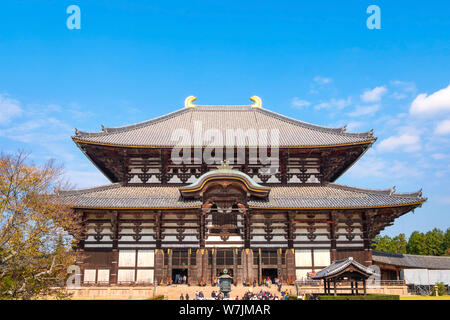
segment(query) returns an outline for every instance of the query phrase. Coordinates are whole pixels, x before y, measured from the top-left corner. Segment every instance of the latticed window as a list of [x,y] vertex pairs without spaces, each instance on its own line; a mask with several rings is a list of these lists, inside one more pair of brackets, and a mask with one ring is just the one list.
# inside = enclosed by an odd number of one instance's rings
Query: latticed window
[[172,257],[172,265],[188,265],[188,250],[173,250]]
[[220,266],[227,265],[232,265],[234,264],[233,259],[233,251],[231,250],[218,250],[216,254],[216,265]]
[[218,211],[213,214],[213,225],[220,226],[229,225],[236,226],[237,222],[237,219],[236,214],[231,211],[229,212],[218,212]]
[[241,260],[242,252],[243,251],[239,250],[237,252],[237,258],[236,256],[237,261],[237,265],[241,265]]
[[276,265],[277,263],[277,251],[275,250],[264,250],[261,252],[261,256],[262,264],[265,265]]
[[254,259],[253,263],[254,265],[258,265],[259,263],[259,250],[253,250],[253,259]]

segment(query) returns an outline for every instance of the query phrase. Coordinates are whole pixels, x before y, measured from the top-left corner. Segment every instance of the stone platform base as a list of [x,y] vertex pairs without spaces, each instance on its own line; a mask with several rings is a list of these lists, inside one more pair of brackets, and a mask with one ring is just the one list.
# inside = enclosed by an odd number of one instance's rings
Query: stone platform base
[[[67,289],[68,292],[72,294],[72,299],[117,299],[140,300],[150,299],[155,295],[163,295],[170,300],[179,300],[182,293],[184,295],[188,294],[191,300],[195,297],[194,293],[202,291],[206,298],[210,298],[213,290],[219,292],[219,287],[206,286],[206,287],[182,285],[171,285],[169,286],[158,286],[155,291],[153,287],[125,287],[121,286],[101,287],[84,287]],[[230,297],[234,299],[237,296],[241,297],[250,290],[256,293],[262,290],[271,292],[274,295],[281,296],[274,284],[270,288],[263,286],[252,287],[238,286],[232,286]],[[376,293],[402,295],[408,295],[407,288],[405,285],[400,285],[396,286],[380,286],[376,288],[368,288],[366,293]],[[319,294],[323,292],[323,286],[301,286],[299,290],[301,294],[310,293],[317,293]],[[296,286],[283,286],[282,290],[287,290],[292,294],[296,294]],[[341,291],[341,293],[351,293]]]

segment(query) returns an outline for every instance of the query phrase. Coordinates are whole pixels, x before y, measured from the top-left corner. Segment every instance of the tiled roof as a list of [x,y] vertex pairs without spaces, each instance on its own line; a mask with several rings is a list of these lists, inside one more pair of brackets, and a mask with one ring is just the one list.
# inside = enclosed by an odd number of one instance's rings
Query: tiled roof
[[256,207],[289,208],[336,208],[359,207],[363,208],[368,207],[381,207],[398,206],[425,201],[426,199],[422,197],[421,192],[396,194],[393,189],[382,190],[366,189],[353,187],[331,183],[324,185],[311,185],[294,187],[289,185],[272,187],[269,196],[267,200],[259,200],[249,201],[249,206]]
[[[247,204],[251,207],[266,208],[295,208],[302,209],[337,208],[357,208],[417,205],[425,201],[420,192],[405,194],[397,194],[389,190],[374,190],[357,188],[335,184],[325,185],[300,185],[272,186],[267,200],[252,200]],[[172,208],[201,207],[201,201],[184,199],[180,194],[179,186],[121,186],[118,182],[107,186],[63,192],[59,194],[74,207],[99,208]]]
[[407,254],[402,254],[388,253],[374,250],[372,253],[372,258],[373,262],[377,263],[381,263],[391,265],[407,268],[426,269],[445,269],[450,270],[450,257],[436,256],[415,255]]
[[[288,147],[327,146],[366,143],[372,143],[375,139],[372,135],[372,131],[364,133],[347,133],[345,128],[330,128],[314,125],[290,118],[265,109],[248,106],[197,106],[193,108],[185,108],[151,120],[127,126],[112,128],[102,127],[102,132],[90,133],[76,130],[76,134],[73,138],[76,142],[80,142],[120,146],[142,146],[171,147],[177,143],[172,137],[174,130],[179,129],[187,130],[193,138],[194,126],[201,122],[203,132],[209,129],[216,129],[222,131],[222,136],[226,138],[226,130],[230,129],[247,131],[249,129],[266,129],[269,133],[271,129],[279,129],[279,146]],[[257,141],[247,142],[247,146],[258,146]]]
[[340,260],[335,261],[329,266],[325,268],[320,271],[314,276],[311,278],[316,279],[320,279],[332,277],[337,274],[344,270],[349,266],[352,265],[357,269],[366,274],[370,275],[374,274],[374,271],[373,271],[369,268],[355,261],[352,257],[348,257],[348,258]]

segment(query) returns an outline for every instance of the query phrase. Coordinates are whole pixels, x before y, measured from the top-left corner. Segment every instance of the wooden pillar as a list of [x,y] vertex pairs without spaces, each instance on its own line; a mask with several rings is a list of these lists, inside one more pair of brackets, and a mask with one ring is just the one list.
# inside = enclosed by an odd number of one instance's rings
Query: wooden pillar
[[161,248],[162,238],[162,214],[159,210],[156,214],[155,219],[155,224],[156,242],[156,248],[160,249]]
[[282,250],[284,249],[279,248],[277,251],[277,277],[280,279],[282,279]]
[[333,282],[334,292],[334,296],[338,295],[337,294],[336,284],[336,280],[334,277]]
[[245,214],[244,215],[244,248],[248,249],[249,248],[250,248],[250,233],[251,228],[250,209],[247,209]]
[[190,247],[188,250],[188,263],[187,276],[187,280],[186,284],[191,283],[191,278],[193,271],[192,273],[191,264],[191,256],[192,250]]
[[326,296],[327,292],[327,280],[325,279],[323,280],[324,288],[324,293]]
[[120,214],[116,211],[110,212],[111,216],[111,221],[112,243],[113,241],[112,248],[112,255],[111,266],[110,283],[113,284],[117,284],[118,278],[118,257],[119,259],[118,245],[120,218]]
[[197,269],[196,275],[196,279],[197,283],[200,283],[204,276],[204,249],[197,249],[196,252],[196,262],[197,266],[196,271]]
[[370,224],[370,220],[367,213],[363,212],[361,215],[362,219],[363,238],[364,254],[364,265],[368,266],[372,265],[372,257],[371,240],[369,235],[370,233],[370,228],[372,227]]
[[158,284],[160,284],[164,278],[164,253],[163,249],[155,249],[155,257],[154,262],[155,260],[154,269],[154,277]]
[[253,254],[253,250],[249,249],[245,249],[242,251],[243,261],[243,277],[245,278],[242,280],[248,282],[249,285],[252,285],[255,278],[253,270],[253,262],[254,258]]
[[351,292],[352,296],[354,293],[354,289],[353,280],[351,280]]
[[363,290],[365,296],[367,292],[366,287],[366,279],[363,279]]
[[238,278],[237,255],[237,251],[240,249],[233,249],[233,282],[236,286],[238,282]]
[[217,251],[216,249],[212,249],[212,251],[210,252],[212,255],[212,261],[211,278],[210,276],[211,283],[214,278],[217,278],[217,274],[216,276],[217,270],[217,266],[216,261]]
[[358,285],[358,280],[355,281],[356,292],[357,296],[359,294]]
[[258,282],[261,283],[262,283],[262,264],[261,249],[258,249]]
[[168,249],[167,251],[168,259],[167,276],[169,279],[173,280],[172,277],[172,249]]
[[336,211],[332,211],[329,215],[330,224],[329,228],[330,232],[330,246],[331,250],[330,255],[330,261],[333,262],[337,260],[337,252],[336,235],[337,219],[338,214]]
[[294,249],[291,248],[286,250],[285,254],[286,272],[287,279],[286,280],[287,283],[290,284],[291,280],[296,278],[296,274],[295,257],[295,253]]
[[118,262],[119,254],[118,249],[113,249],[112,252],[111,270],[110,279],[110,283],[113,284],[117,284],[118,278]]
[[288,212],[287,215],[287,228],[288,244],[288,248],[293,248],[293,244],[294,238],[295,228],[294,224],[295,224],[294,220],[295,216],[295,212]]
[[204,213],[203,215],[203,211],[204,210],[200,209],[199,218],[199,247],[201,248],[205,248],[205,241],[206,235],[205,236],[206,225],[205,227],[206,221],[206,217]]

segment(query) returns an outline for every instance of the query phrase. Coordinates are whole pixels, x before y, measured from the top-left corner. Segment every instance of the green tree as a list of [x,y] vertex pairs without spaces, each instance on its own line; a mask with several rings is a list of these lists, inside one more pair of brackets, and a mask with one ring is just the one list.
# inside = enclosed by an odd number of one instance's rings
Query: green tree
[[375,250],[381,251],[384,252],[393,252],[393,246],[392,239],[388,236],[387,235],[383,236],[377,235],[374,240],[374,246]]
[[392,242],[391,246],[393,251],[391,252],[402,254],[406,253],[407,242],[406,237],[404,233],[402,233],[397,236],[393,238],[391,242]]
[[434,228],[433,230],[426,233],[425,235],[425,239],[426,255],[439,256],[444,254],[445,253],[444,246],[445,235],[444,235],[443,231],[437,228]]
[[446,231],[444,237],[443,245],[444,255],[446,255],[450,256],[450,226]]
[[406,252],[409,254],[423,255],[426,254],[426,246],[425,242],[426,236],[422,233],[418,231],[414,231],[410,236],[406,247]]

